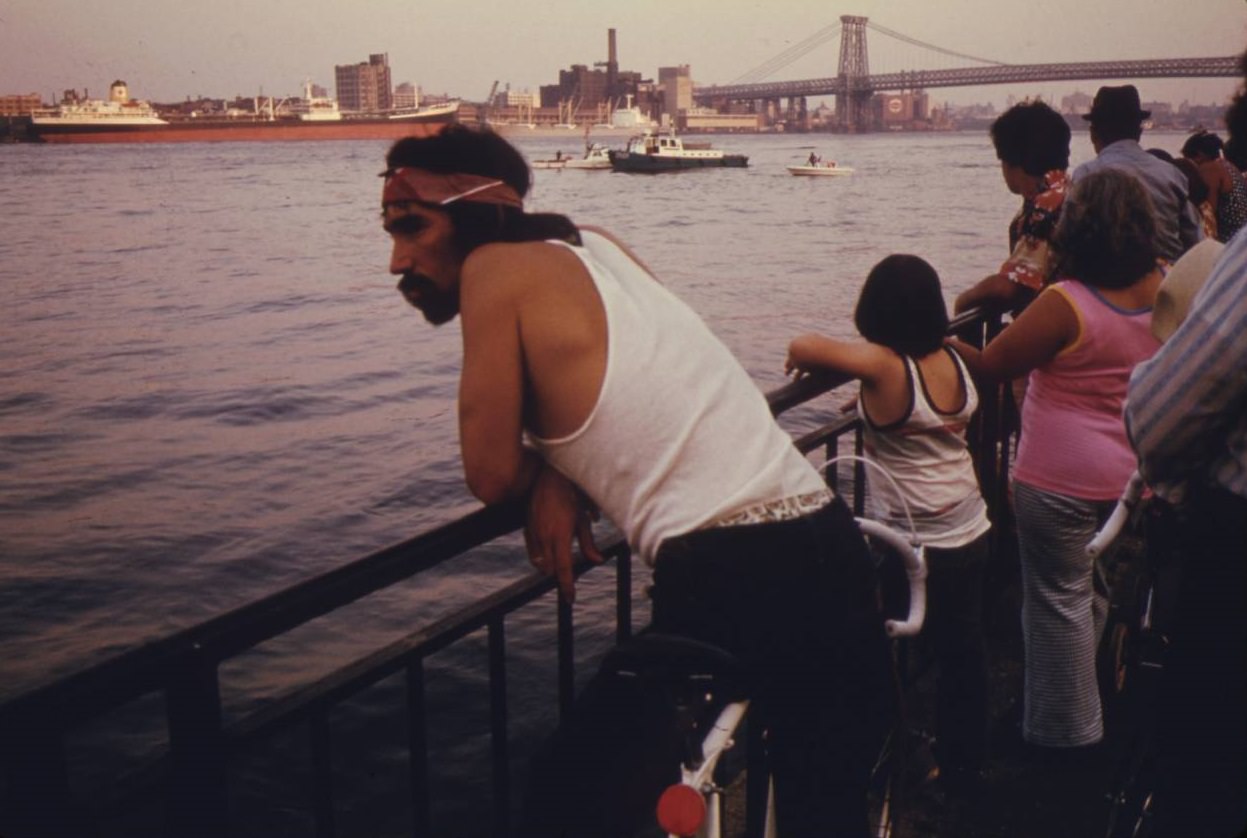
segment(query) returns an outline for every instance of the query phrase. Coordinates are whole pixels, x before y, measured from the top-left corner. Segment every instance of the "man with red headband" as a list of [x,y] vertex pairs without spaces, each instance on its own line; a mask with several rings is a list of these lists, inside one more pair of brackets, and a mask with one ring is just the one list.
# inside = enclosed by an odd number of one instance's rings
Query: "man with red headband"
[[[875,597],[875,569],[850,513],[777,425],[749,375],[692,310],[661,285],[629,250],[603,231],[577,227],[564,216],[529,214],[522,209],[530,173],[521,155],[497,135],[453,126],[435,137],[401,140],[388,152],[382,220],[394,243],[390,269],[403,296],[434,325],[462,316],[463,351],[459,409],[462,452],[468,488],[486,504],[528,497],[527,546],[535,567],[557,577],[563,597],[573,599],[572,537],[590,559],[601,560],[592,541],[590,513],[597,508],[614,522],[654,572],[652,628],[720,645],[737,654],[751,673],[759,712],[767,724],[780,836],[867,834],[865,798],[869,769],[890,714],[887,647]],[[534,768],[524,835],[628,835],[636,799],[655,802],[666,780],[619,756],[624,744],[649,733],[633,707],[621,705],[601,673],[572,719]]]

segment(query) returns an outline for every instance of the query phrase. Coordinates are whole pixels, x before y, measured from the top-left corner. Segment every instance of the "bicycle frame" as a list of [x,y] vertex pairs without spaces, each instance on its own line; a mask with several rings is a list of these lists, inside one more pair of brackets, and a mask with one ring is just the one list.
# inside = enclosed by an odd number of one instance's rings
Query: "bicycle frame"
[[1121,533],[1141,498],[1145,485],[1141,474],[1136,471],[1131,475],[1116,506],[1102,527],[1088,544],[1086,548],[1087,555],[1093,559],[1098,558],[1117,537]]
[[[722,789],[714,781],[714,772],[722,755],[735,744],[734,736],[748,709],[749,699],[727,703],[702,742],[702,761],[695,766],[681,765],[681,780],[664,790],[657,807],[658,822],[671,838],[722,838]],[[902,559],[909,584],[909,612],[905,620],[885,620],[885,631],[890,638],[914,636],[920,632],[925,619],[927,566],[924,546],[885,525],[868,519],[856,518],[863,534],[887,544]],[[764,834],[765,838],[776,838],[773,787],[769,787]]]

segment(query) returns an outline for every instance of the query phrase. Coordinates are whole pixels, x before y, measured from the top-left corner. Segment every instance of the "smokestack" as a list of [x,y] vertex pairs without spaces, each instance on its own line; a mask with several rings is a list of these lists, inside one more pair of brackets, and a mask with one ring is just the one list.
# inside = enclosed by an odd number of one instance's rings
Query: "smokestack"
[[616,32],[615,28],[608,28],[608,53],[606,89],[608,98],[614,100],[619,96],[618,85],[618,68],[616,46]]

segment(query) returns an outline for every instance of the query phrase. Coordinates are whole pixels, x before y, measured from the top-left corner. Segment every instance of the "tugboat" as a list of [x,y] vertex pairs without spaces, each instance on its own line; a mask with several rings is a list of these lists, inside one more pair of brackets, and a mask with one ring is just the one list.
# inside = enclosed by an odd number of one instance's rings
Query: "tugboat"
[[745,167],[749,164],[747,156],[738,154],[728,154],[720,150],[686,144],[672,132],[665,135],[659,135],[649,132],[632,137],[624,151],[611,150],[609,154],[612,170],[616,172],[639,173],[653,173],[712,167]]

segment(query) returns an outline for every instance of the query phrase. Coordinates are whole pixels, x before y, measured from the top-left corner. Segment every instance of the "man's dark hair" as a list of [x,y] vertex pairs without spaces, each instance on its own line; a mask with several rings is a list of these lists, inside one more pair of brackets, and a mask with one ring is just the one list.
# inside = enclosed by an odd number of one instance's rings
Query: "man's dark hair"
[[994,121],[990,130],[998,159],[1009,165],[1020,167],[1026,174],[1037,177],[1055,169],[1064,170],[1069,164],[1071,129],[1063,117],[1044,102],[1036,100],[1015,105]]
[[1198,167],[1189,157],[1185,144],[1182,153],[1187,156],[1176,158],[1166,150],[1159,148],[1148,148],[1146,153],[1173,165],[1181,171],[1188,181],[1188,198],[1197,207],[1207,199],[1209,192],[1208,187],[1199,173]]
[[899,354],[914,357],[922,357],[940,348],[944,341],[949,321],[938,275],[932,266],[919,257],[905,254],[893,254],[880,261],[870,272],[864,284],[855,310],[854,321],[859,333],[868,341],[888,347]]
[[1137,178],[1122,170],[1106,169],[1087,175],[1075,182],[1064,203],[1054,242],[1059,255],[1061,272],[1090,286],[1109,289],[1128,288],[1156,267],[1156,227],[1151,200]]
[[1146,149],[1148,154],[1169,163],[1174,164],[1176,160],[1171,153],[1161,148],[1155,147]]
[[1196,164],[1185,156],[1171,161],[1186,177],[1188,185],[1188,195],[1191,202],[1198,206],[1209,199],[1209,187],[1202,177]]
[[1201,130],[1187,138],[1182,147],[1181,152],[1184,157],[1193,158],[1196,154],[1201,154],[1211,159],[1220,157],[1223,146],[1223,142],[1217,134]]
[[[455,124],[447,126],[437,134],[427,137],[408,137],[395,142],[386,155],[387,172],[406,166],[442,174],[465,173],[498,179],[511,186],[521,198],[526,195],[531,185],[531,173],[523,155],[506,140],[494,132]],[[580,244],[578,229],[566,216],[555,214],[529,214],[518,208],[460,200],[437,208],[450,216],[456,245],[463,256],[484,244],[501,241],[514,242],[558,239]]]

